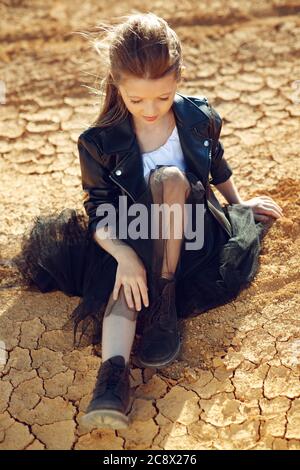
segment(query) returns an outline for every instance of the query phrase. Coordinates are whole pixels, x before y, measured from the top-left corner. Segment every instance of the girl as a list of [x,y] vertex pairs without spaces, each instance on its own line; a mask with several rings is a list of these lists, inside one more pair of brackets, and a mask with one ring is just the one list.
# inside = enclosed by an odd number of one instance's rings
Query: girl
[[[79,323],[83,334],[91,331],[94,345],[102,339],[102,359],[92,399],[82,419],[84,425],[117,429],[128,426],[130,354],[136,331],[142,334],[137,353],[141,367],[163,367],[175,359],[180,351],[178,319],[198,314],[234,299],[252,280],[257,271],[261,240],[274,220],[282,215],[282,209],[269,196],[259,196],[243,201],[233,181],[231,167],[223,156],[224,148],[219,139],[222,122],[219,115],[204,98],[183,95],[177,91],[183,72],[181,44],[177,36],[164,20],[151,13],[123,16],[123,21],[107,29],[108,51],[107,71],[102,83],[104,102],[98,119],[78,137],[78,147],[83,189],[85,193],[84,207],[89,220],[74,210],[64,210],[57,216],[39,217],[24,242],[21,253],[15,260],[24,276],[42,292],[60,290],[68,295],[83,297],[71,316],[74,323],[74,344]],[[145,209],[140,227],[149,227],[146,236],[137,236],[132,231],[123,238],[119,231],[132,226],[132,209],[136,204]],[[158,221],[151,216],[151,208],[163,204],[170,208],[174,203],[179,211],[176,216],[167,220],[166,214]],[[229,203],[221,207],[209,184],[215,185]],[[186,229],[190,225],[196,234],[193,248],[187,244]],[[169,237],[161,236],[162,224],[169,222]],[[120,199],[127,204],[126,220],[122,219]],[[160,230],[157,237],[150,235],[150,227]],[[116,218],[108,218],[109,209],[114,209]],[[199,227],[204,236],[199,246]],[[97,49],[105,43],[97,41]]]

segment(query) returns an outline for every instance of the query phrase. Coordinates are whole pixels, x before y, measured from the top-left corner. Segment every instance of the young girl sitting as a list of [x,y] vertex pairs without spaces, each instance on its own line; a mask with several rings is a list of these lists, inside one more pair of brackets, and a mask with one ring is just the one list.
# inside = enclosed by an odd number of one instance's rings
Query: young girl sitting
[[[234,185],[231,167],[223,156],[224,148],[219,138],[222,124],[221,118],[205,97],[184,95],[178,91],[184,69],[181,45],[176,34],[163,19],[151,13],[123,16],[123,21],[107,29],[108,52],[106,74],[101,83],[104,99],[100,114],[94,123],[79,136],[78,147],[83,189],[85,194],[84,206],[88,219],[73,210],[64,210],[57,216],[39,217],[16,260],[22,273],[43,292],[59,290],[70,296],[80,296],[81,300],[71,316],[74,323],[74,343],[79,323],[82,327],[82,336],[91,327],[94,344],[102,340],[102,359],[92,399],[81,422],[89,426],[119,428],[128,426],[130,356],[136,331],[142,333],[136,356],[141,367],[165,367],[179,355],[181,339],[177,319],[196,315],[234,299],[253,279],[257,271],[261,241],[273,221],[282,215],[281,209],[269,196],[259,196],[243,201]],[[159,222],[151,216],[151,208],[163,205],[170,208],[174,203],[178,212],[168,219],[165,210]],[[145,208],[138,227],[146,230],[146,236],[139,236],[133,216],[135,207]],[[212,183],[228,202],[222,207],[211,188]],[[121,216],[120,200],[126,203],[127,212]],[[169,236],[163,237],[160,230],[168,224]],[[111,208],[115,212],[116,218],[106,216]],[[192,228],[193,237],[188,236],[187,227]],[[158,229],[156,238],[149,229]],[[96,47],[101,50],[99,40]]]

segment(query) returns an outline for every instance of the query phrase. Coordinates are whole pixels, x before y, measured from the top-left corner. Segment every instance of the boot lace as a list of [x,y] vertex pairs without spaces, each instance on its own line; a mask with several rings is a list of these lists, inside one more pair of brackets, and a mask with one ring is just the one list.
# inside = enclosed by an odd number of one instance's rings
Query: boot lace
[[170,315],[171,299],[170,291],[168,285],[166,285],[161,293],[157,297],[152,304],[149,311],[147,319],[148,321],[148,325],[151,326],[159,320],[160,326],[168,326],[168,320]]
[[95,389],[95,398],[98,398],[104,394],[108,390],[110,390],[117,396],[120,398],[122,397],[117,392],[117,384],[121,381],[119,380],[124,380],[125,369],[121,367],[112,364],[104,369],[100,369],[100,372],[97,381]]

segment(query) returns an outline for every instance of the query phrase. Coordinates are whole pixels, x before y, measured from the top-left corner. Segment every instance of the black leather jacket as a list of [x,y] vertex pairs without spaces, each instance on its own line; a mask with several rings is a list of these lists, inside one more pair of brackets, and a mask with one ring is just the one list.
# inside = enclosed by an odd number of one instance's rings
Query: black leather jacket
[[[103,203],[113,203],[117,211],[119,194],[127,196],[127,208],[136,201],[147,188],[144,176],[142,158],[132,123],[132,117],[129,112],[127,117],[120,123],[106,127],[90,127],[80,134],[78,141],[78,147],[81,170],[83,191],[86,192],[86,198],[83,204],[89,219],[89,230],[93,236],[96,226],[103,216],[97,216],[96,211],[98,206]],[[222,125],[222,119],[213,107],[209,105],[207,98],[203,97],[188,96],[177,92],[172,105],[181,145],[188,171],[193,172],[202,183],[206,191],[206,199],[208,203],[208,207],[227,233],[232,236],[231,226],[218,200],[211,189],[210,184],[216,185],[225,181],[232,175],[232,170],[223,155],[224,149],[219,137]]]

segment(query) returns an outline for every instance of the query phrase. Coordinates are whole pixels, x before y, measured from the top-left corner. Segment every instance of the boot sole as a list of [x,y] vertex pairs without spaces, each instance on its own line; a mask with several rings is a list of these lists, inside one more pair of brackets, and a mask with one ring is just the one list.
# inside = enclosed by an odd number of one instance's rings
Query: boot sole
[[162,368],[164,367],[175,360],[178,356],[180,352],[181,346],[181,340],[179,339],[178,347],[171,357],[168,358],[163,361],[155,362],[147,362],[143,360],[138,356],[137,358],[140,365],[145,368],[147,367],[152,368]]
[[116,410],[110,409],[105,409],[101,410],[95,410],[88,413],[81,417],[81,422],[84,426],[89,427],[119,429],[126,429],[129,425],[129,418],[124,414]]

